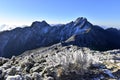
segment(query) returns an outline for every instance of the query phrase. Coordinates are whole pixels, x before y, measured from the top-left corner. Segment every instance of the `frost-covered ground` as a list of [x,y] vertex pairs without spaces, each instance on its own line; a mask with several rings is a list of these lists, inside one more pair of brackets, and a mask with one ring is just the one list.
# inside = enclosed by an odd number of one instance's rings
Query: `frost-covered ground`
[[83,47],[71,46],[73,45],[66,46],[62,46],[59,44],[58,44],[50,47],[37,49],[25,52],[21,55],[15,57],[14,55],[11,59],[1,58],[0,59],[0,79],[3,80],[119,80],[120,78],[120,50],[114,50],[102,52],[90,50],[90,49]]

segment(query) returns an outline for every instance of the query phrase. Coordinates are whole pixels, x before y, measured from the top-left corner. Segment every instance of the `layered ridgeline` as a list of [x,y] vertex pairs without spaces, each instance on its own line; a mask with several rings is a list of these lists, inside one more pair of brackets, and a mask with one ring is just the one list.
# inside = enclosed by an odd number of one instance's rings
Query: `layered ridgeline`
[[81,18],[83,17],[76,19],[76,20],[66,24],[61,25],[57,25],[53,26],[49,25],[48,23],[44,21],[40,22],[37,21],[32,23],[33,24],[29,27],[21,28],[16,28],[12,30],[8,31],[1,32],[0,35],[0,56],[6,57],[10,57],[13,55],[18,55],[24,52],[25,51],[37,48],[42,47],[50,46],[57,43],[61,43],[63,45],[61,46],[72,45],[70,44],[75,45],[82,47],[87,47],[91,49],[100,50],[105,50],[116,49],[120,48],[120,31],[116,29],[111,28],[107,29],[104,30],[104,29],[98,26],[93,25],[89,22],[88,22],[86,18]]

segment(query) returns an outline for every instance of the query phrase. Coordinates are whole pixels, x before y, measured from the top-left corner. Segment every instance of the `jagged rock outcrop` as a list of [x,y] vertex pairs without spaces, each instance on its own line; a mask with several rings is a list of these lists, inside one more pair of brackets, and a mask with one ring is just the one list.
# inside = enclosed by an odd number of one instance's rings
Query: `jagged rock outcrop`
[[[92,25],[90,22],[88,22],[86,18],[82,18],[83,17],[76,19],[76,20],[66,24],[57,26],[51,26],[46,22],[45,21],[39,22],[37,21],[32,23],[32,25],[28,27],[22,28],[17,28],[10,31],[8,31],[0,32],[0,56],[6,57],[10,57],[13,55],[18,55],[24,52],[25,51],[41,47],[44,47],[52,45],[58,43],[62,43],[64,47],[64,45],[71,45],[71,44],[83,47],[88,47],[92,49],[101,50],[117,49],[120,48],[120,41],[119,43],[120,37],[120,31],[118,30],[114,31],[110,29],[105,29],[107,30],[102,29],[101,27]],[[118,39],[115,39],[116,38]]]

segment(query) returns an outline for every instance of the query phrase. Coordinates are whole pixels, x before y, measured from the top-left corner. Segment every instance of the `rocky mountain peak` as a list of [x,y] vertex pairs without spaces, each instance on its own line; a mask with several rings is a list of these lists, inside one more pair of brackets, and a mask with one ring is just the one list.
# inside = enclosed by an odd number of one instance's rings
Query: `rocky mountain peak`
[[[67,24],[51,27],[46,21],[40,21],[42,22],[37,21],[33,22],[31,26],[30,27],[22,28],[17,28],[8,32],[9,31],[5,31],[3,35],[1,31],[0,40],[0,56],[6,57],[10,57],[13,55],[18,55],[25,51],[42,47],[50,46],[57,43],[65,42],[65,45],[74,45],[72,44],[83,47],[88,47],[94,49],[101,50],[99,49],[104,50],[116,49],[120,48],[120,32],[118,31],[114,32],[114,34],[112,30],[109,31],[105,30],[98,26],[93,25],[89,22],[88,22],[86,18],[80,17],[74,21]],[[117,36],[117,40],[116,38]]]
[[43,20],[42,22],[37,21],[33,22],[31,26],[34,27],[41,27],[46,26],[50,26],[47,22]]
[[83,17],[81,17],[77,18],[74,22],[74,26],[76,26],[82,23],[88,22],[87,21],[87,19]]
[[79,22],[83,20],[87,21],[88,20],[84,17],[78,17],[75,21],[75,22]]

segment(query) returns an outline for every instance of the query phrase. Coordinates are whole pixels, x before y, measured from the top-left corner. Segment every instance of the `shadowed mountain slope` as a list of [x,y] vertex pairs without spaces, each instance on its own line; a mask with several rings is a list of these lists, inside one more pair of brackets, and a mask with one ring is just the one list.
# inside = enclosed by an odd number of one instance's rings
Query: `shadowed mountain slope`
[[104,30],[104,29],[98,26],[95,26],[88,22],[86,18],[80,17],[81,18],[77,18],[76,20],[66,24],[57,26],[51,26],[46,22],[45,21],[39,22],[38,21],[31,23],[33,24],[29,27],[21,28],[17,28],[9,31],[5,31],[0,33],[0,56],[6,57],[10,57],[13,55],[18,55],[24,52],[25,51],[37,48],[42,47],[50,46],[57,43],[62,43],[63,47],[65,45],[75,45],[83,47],[88,47],[92,49],[99,50],[106,50],[120,48],[120,31],[116,29],[111,28],[109,29]]

